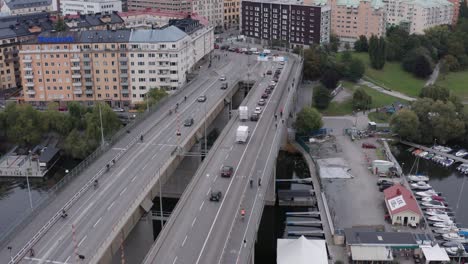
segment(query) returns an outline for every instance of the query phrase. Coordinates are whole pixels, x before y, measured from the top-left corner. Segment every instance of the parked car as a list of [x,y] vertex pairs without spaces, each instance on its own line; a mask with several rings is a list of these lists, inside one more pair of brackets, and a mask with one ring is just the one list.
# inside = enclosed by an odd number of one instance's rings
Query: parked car
[[223,166],[221,170],[221,177],[231,177],[233,173],[233,167],[231,166]]
[[388,188],[393,186],[394,185],[393,181],[392,183],[381,184],[379,187],[379,189],[381,192]]
[[263,99],[267,99],[268,98],[268,94],[264,93],[263,93],[261,97]]
[[374,144],[368,143],[362,143],[362,148],[372,149],[376,149],[376,146]]
[[187,118],[184,122],[184,126],[188,127],[193,125],[194,121],[194,119],[192,118]]
[[272,90],[268,88],[266,88],[265,91],[265,93],[270,94],[271,94]]
[[219,49],[220,48],[218,44],[214,44],[214,49]]
[[214,201],[219,202],[221,199],[222,195],[221,191],[212,191],[210,195],[210,201]]
[[228,87],[228,85],[225,81],[223,84],[222,82],[221,89],[227,89]]
[[199,102],[205,102],[207,99],[208,98],[204,95],[200,96],[197,98],[198,103]]
[[221,75],[219,80],[222,81],[226,81],[226,76],[225,75]]
[[260,99],[257,104],[257,105],[262,106],[264,106],[266,104],[266,100],[264,99]]
[[265,73],[268,75],[272,75],[272,71],[270,70],[269,70]]
[[251,114],[250,119],[250,120],[256,122],[254,121],[258,121],[259,117],[259,114],[258,114],[254,112],[254,113]]
[[123,112],[126,111],[122,108],[113,108],[113,111],[116,112]]
[[260,115],[262,112],[262,108],[260,107],[255,107],[254,113],[256,113]]
[[392,185],[395,184],[391,181],[387,179],[380,179],[377,181],[377,185]]

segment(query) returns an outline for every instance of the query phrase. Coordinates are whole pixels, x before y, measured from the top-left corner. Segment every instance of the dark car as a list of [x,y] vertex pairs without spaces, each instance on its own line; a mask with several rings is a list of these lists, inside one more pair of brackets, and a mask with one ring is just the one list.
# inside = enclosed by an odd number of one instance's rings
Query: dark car
[[214,201],[219,202],[221,199],[222,195],[221,191],[212,191],[210,195],[210,201]]
[[227,45],[222,45],[221,48],[221,50],[228,50],[229,48],[229,46]]
[[275,72],[275,74],[280,74],[281,73],[281,69],[276,69]]
[[377,185],[393,185],[393,182],[387,179],[380,179],[377,181]]
[[393,181],[392,183],[388,183],[382,184],[379,186],[379,190],[382,191],[383,191],[388,188],[393,186],[394,185]]
[[252,113],[250,117],[250,120],[256,122],[254,121],[258,121],[259,117],[259,114],[256,113]]
[[261,97],[263,99],[267,99],[268,98],[268,94],[264,93],[263,93]]
[[236,48],[232,47],[231,47],[227,49],[229,50],[227,51],[235,52],[236,50]]
[[228,84],[226,83],[222,83],[221,88],[222,89],[227,89],[228,88]]
[[273,80],[276,82],[278,82],[279,78],[280,77],[274,76]]
[[376,146],[370,143],[362,143],[362,148],[372,149],[376,149]]
[[269,70],[265,73],[268,75],[272,75],[272,71],[270,70]]
[[251,51],[246,51],[245,54],[247,55],[251,55],[254,53]]
[[223,166],[221,170],[221,177],[231,177],[233,173],[233,167],[231,166]]
[[187,118],[184,122],[184,126],[188,127],[193,125],[194,121],[194,119],[192,118]]
[[265,93],[270,94],[271,94],[272,90],[268,88],[266,88],[265,91]]
[[203,96],[199,96],[197,99],[198,102],[205,102],[207,98],[205,95],[201,95]]

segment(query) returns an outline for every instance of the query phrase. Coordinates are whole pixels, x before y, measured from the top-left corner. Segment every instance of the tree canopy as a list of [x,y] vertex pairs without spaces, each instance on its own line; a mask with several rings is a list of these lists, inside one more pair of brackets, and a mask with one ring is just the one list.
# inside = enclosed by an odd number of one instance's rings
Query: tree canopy
[[314,106],[319,109],[326,109],[328,106],[331,100],[332,99],[330,90],[326,88],[321,85],[318,86],[314,88],[313,98]]
[[305,107],[298,113],[295,125],[296,128],[298,133],[301,134],[305,135],[311,132],[321,128],[323,124],[321,115],[320,114],[315,108],[309,107]]
[[372,104],[372,98],[371,96],[367,94],[365,90],[361,88],[359,88],[354,91],[352,101],[353,109],[356,110],[369,110]]

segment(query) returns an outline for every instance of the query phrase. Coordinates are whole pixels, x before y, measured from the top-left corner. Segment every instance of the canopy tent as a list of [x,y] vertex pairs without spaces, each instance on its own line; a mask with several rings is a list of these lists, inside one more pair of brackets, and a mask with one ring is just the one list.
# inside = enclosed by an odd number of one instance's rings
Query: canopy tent
[[302,236],[297,239],[277,239],[277,264],[282,264],[295,263],[295,264],[310,263],[312,259],[316,264],[328,264],[327,252],[324,240],[309,240]]
[[432,247],[428,246],[429,247],[421,247],[422,250],[426,260],[426,263],[429,263],[431,261],[450,261],[450,259],[446,251],[442,248],[440,248],[438,244],[436,244]]
[[302,236],[297,239],[277,239],[277,264],[288,264],[292,263],[299,264],[308,264],[313,262],[315,264],[328,264],[328,260],[326,246],[324,240],[309,240]]
[[353,245],[352,247],[351,245],[351,250],[352,260],[357,261],[389,261],[393,260],[392,252],[390,247],[382,246],[357,246]]

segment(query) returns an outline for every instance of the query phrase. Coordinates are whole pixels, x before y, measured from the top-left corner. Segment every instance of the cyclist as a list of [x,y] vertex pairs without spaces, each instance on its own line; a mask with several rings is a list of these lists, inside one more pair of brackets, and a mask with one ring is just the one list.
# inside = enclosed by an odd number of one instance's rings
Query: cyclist
[[253,186],[253,180],[251,178],[249,182],[250,182],[250,188],[254,187]]
[[244,219],[245,215],[245,209],[242,208],[241,211],[240,210],[242,221]]

